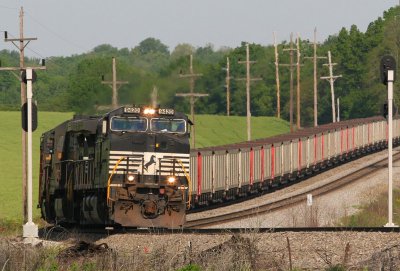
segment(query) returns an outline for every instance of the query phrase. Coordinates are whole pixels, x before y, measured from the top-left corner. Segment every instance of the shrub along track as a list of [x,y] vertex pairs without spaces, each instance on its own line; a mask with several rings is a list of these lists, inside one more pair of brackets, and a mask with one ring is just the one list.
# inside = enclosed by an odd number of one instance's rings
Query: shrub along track
[[[185,228],[199,228],[208,227],[228,222],[252,217],[269,212],[285,209],[301,202],[304,202],[307,197],[307,194],[311,194],[314,196],[321,196],[325,194],[330,193],[352,183],[367,177],[372,174],[386,167],[387,167],[387,155],[385,158],[381,159],[376,162],[363,167],[350,173],[340,177],[324,185],[314,188],[310,187],[292,196],[266,203],[264,203],[256,207],[246,208],[240,210],[227,213],[219,214],[213,215],[215,216],[200,217],[190,220],[185,224]],[[400,153],[396,153],[393,157],[393,162],[400,161]]]

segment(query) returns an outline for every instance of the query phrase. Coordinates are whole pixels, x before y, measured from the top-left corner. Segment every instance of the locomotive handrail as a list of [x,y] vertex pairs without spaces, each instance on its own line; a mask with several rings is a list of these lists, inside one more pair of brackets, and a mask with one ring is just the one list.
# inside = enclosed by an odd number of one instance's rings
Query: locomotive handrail
[[125,159],[126,158],[127,158],[126,156],[122,156],[117,162],[114,167],[111,174],[110,175],[107,182],[107,203],[109,204],[111,200],[115,201],[114,200],[110,198],[110,188],[112,176],[113,176],[121,161]]
[[185,176],[188,181],[188,191],[189,189],[188,195],[189,193],[188,198],[188,209],[190,209],[191,203],[191,181],[190,176],[187,172],[186,169],[183,164],[181,160],[180,159],[176,159],[179,164],[181,165],[182,169],[184,172]]

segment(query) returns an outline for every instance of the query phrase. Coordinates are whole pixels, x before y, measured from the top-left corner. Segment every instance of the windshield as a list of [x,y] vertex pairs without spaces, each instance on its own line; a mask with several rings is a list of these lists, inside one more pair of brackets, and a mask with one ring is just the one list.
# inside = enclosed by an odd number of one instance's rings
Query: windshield
[[116,131],[140,132],[146,131],[147,129],[147,119],[145,118],[131,118],[113,117],[111,121],[111,130]]
[[151,120],[151,131],[157,132],[178,133],[182,133],[182,134],[186,132],[186,121],[183,119],[162,119],[154,118],[152,119]]

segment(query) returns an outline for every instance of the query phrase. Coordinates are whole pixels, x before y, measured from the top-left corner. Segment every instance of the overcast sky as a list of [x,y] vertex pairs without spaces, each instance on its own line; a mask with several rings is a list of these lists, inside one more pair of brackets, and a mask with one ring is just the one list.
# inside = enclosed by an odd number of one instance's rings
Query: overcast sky
[[[87,52],[101,44],[108,44],[120,48],[132,48],[145,38],[152,37],[159,39],[172,51],[178,43],[189,43],[197,47],[212,43],[217,50],[222,46],[237,47],[242,41],[258,43],[265,45],[273,43],[272,31],[277,31],[278,41],[290,39],[290,32],[298,32],[302,38],[312,39],[314,27],[318,27],[318,40],[322,41],[330,35],[336,34],[343,27],[349,28],[354,23],[361,31],[365,31],[369,23],[382,15],[384,11],[398,4],[400,0],[235,0],[107,0],[0,0],[0,31],[8,30],[9,38],[19,36],[19,10],[22,5],[25,11],[25,36],[39,38],[28,45],[26,55],[35,57],[66,56]],[[0,32],[0,50],[15,48],[11,43],[5,43]]]

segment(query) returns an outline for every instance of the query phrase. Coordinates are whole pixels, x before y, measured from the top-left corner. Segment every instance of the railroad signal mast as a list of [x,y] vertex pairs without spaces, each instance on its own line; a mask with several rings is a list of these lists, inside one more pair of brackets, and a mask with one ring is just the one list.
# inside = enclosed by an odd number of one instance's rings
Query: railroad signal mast
[[108,85],[112,88],[112,108],[115,109],[118,107],[118,91],[121,86],[130,83],[127,81],[117,81],[116,62],[116,61],[115,57],[112,57],[112,81],[104,81],[104,77],[103,75],[102,82],[100,83]]
[[332,122],[336,122],[336,118],[335,101],[334,84],[335,80],[342,77],[342,75],[334,76],[333,73],[333,66],[338,64],[336,63],[332,63],[331,55],[331,51],[328,51],[328,64],[323,64],[324,66],[328,66],[329,70],[329,76],[324,76],[319,78],[324,79],[325,79],[330,82],[331,91],[331,95],[332,113]]
[[253,64],[257,62],[255,61],[250,61],[249,45],[247,42],[246,47],[246,61],[238,61],[238,63],[242,64],[246,64],[246,78],[242,78],[236,79],[241,81],[246,80],[246,109],[247,115],[246,113],[247,119],[246,117],[247,127],[247,140],[250,141],[251,139],[251,118],[250,97],[250,85],[252,81],[258,81],[262,79],[260,78],[251,78],[250,71],[250,64]]
[[179,93],[175,94],[175,96],[180,97],[189,97],[191,119],[194,125],[192,127],[192,147],[195,148],[195,112],[194,105],[198,98],[202,97],[206,97],[210,95],[203,93],[194,93],[195,81],[197,78],[202,76],[202,74],[198,73],[199,74],[195,74],[193,70],[193,56],[191,53],[190,57],[189,72],[188,74],[184,74],[181,72],[179,76],[181,78],[189,78],[190,82],[190,93]]
[[392,120],[393,116],[393,85],[395,80],[396,66],[396,62],[393,56],[385,56],[381,58],[380,70],[381,80],[384,85],[387,85],[388,97],[388,153],[388,222],[384,227],[398,227],[393,222],[393,139],[392,141],[393,133],[393,124]]

